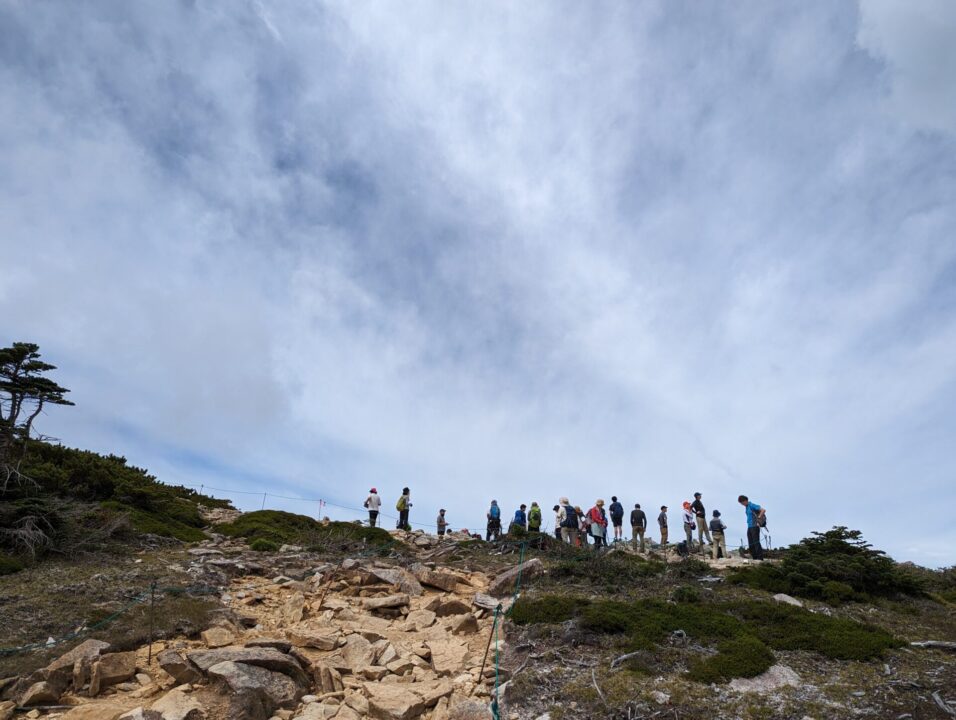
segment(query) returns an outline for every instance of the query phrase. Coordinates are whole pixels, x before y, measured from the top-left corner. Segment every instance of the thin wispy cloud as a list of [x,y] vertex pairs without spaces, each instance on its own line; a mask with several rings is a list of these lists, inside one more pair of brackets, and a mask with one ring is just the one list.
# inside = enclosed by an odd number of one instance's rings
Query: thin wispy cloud
[[951,439],[956,429],[956,126],[951,32],[956,16],[950,3],[645,4],[327,3],[296,5],[258,0],[246,3],[0,3],[0,252],[0,315],[7,340],[37,341],[78,405],[47,416],[42,429],[72,444],[125,455],[167,480],[307,497],[355,507],[372,484],[389,497],[410,484],[415,500],[412,519],[428,523],[445,506],[454,527],[477,527],[492,496],[506,507],[535,499],[546,508],[566,493],[582,505],[615,494],[630,503],[674,506],[697,490],[743,536],[734,498],[743,491],[770,509],[775,543],[837,524],[850,525],[896,556],[934,565],[956,563],[956,528],[928,527],[954,496]]

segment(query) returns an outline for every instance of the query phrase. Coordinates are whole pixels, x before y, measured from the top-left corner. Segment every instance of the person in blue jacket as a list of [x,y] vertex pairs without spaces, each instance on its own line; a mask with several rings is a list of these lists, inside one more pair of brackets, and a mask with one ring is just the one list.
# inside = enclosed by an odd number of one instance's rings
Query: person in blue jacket
[[745,495],[740,495],[737,500],[745,509],[747,525],[747,537],[751,557],[755,560],[763,560],[763,551],[760,542],[760,530],[765,524],[765,510],[759,505],[753,502]]
[[512,522],[512,528],[518,527],[522,530],[527,530],[527,516],[526,512],[527,504],[521,504],[519,509],[515,511],[514,518]]
[[500,539],[501,529],[501,518],[500,509],[496,500],[492,500],[490,508],[486,515],[487,519],[486,537],[486,541],[491,541],[493,537],[496,540]]

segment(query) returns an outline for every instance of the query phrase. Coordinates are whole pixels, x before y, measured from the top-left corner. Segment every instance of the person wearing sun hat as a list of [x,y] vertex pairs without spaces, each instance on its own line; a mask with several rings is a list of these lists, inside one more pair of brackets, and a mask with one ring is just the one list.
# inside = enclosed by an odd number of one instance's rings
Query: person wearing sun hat
[[372,487],[369,492],[369,495],[364,504],[364,507],[369,511],[369,527],[376,527],[381,504],[381,500],[377,492],[376,488]]
[[693,552],[693,533],[696,528],[696,519],[690,501],[684,501],[682,505],[683,509],[682,513],[684,530],[686,537],[687,552]]

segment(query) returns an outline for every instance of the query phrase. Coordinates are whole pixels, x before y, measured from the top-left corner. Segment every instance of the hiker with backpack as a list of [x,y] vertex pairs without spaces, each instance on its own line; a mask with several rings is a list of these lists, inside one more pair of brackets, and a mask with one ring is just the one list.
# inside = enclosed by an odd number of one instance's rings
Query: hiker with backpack
[[518,510],[515,511],[515,514],[508,532],[513,532],[516,528],[524,531],[527,529],[526,504],[521,504]]
[[646,515],[639,504],[635,504],[634,509],[631,511],[630,518],[632,530],[632,543],[635,549],[638,549],[638,536],[640,540],[639,547],[640,552],[645,552],[645,534],[647,526],[647,519]]
[[528,532],[540,532],[542,520],[542,516],[541,509],[537,502],[532,502],[531,507],[528,513]]
[[696,528],[696,518],[689,501],[684,501],[682,512],[683,526],[686,538],[686,547],[688,553],[693,552],[693,533]]
[[564,542],[573,546],[577,544],[579,528],[579,521],[578,514],[573,506],[571,506],[567,497],[561,497],[559,503],[556,519],[561,531],[561,540]]
[[406,487],[402,490],[402,494],[396,503],[396,509],[399,513],[399,517],[396,528],[407,531],[411,531],[411,527],[408,520],[409,516],[409,512],[412,505],[410,501],[410,489]]
[[612,496],[612,502],[609,508],[610,517],[613,527],[614,537],[613,542],[620,542],[622,538],[623,533],[622,529],[624,513],[623,505],[619,502],[617,496]]
[[760,541],[760,532],[761,528],[766,527],[766,513],[764,509],[756,503],[749,501],[748,497],[744,495],[739,495],[738,502],[745,508],[745,512],[747,523],[747,536],[749,549],[751,557],[755,560],[763,560],[763,551]]
[[579,547],[586,547],[589,543],[590,532],[589,532],[590,522],[586,514],[580,506],[573,506],[579,521],[578,533],[575,544]]
[[369,527],[376,527],[381,505],[381,499],[375,487],[370,489],[368,497],[364,503],[364,507],[368,510],[369,516]]
[[448,525],[445,515],[447,510],[443,509],[440,509],[439,514],[436,521],[437,528],[437,532],[439,539],[443,538],[445,536]]
[[718,510],[714,510],[712,519],[710,522],[710,531],[713,538],[712,543],[713,559],[717,560],[720,556],[728,558],[725,536],[726,525],[721,521],[721,514]]
[[500,539],[501,529],[501,516],[500,509],[496,500],[492,500],[489,510],[486,514],[487,521],[486,536],[486,541],[491,541],[493,537],[496,541]]
[[698,541],[703,553],[704,541],[705,535],[708,543],[712,544],[713,540],[709,531],[706,518],[706,510],[701,500],[702,494],[699,492],[694,493],[695,501],[690,505],[695,514],[695,519],[698,536]]
[[603,509],[605,504],[603,499],[598,499],[595,504],[587,513],[587,519],[589,523],[589,534],[594,538],[595,550],[598,551],[603,546],[607,546],[606,536],[608,523]]
[[658,517],[658,521],[661,537],[660,545],[666,549],[668,542],[668,520],[667,513],[668,507],[665,505],[661,506],[660,513]]

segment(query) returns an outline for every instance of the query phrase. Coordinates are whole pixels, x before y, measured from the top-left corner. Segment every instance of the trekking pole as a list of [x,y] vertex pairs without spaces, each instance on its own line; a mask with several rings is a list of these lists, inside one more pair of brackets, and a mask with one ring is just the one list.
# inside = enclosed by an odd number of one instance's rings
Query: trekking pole
[[498,619],[498,615],[502,605],[499,603],[495,610],[493,626],[491,630],[485,652],[483,658],[479,675],[478,682],[472,690],[472,694],[474,693],[478,686],[483,680],[483,674],[491,644],[495,634],[495,631]]

